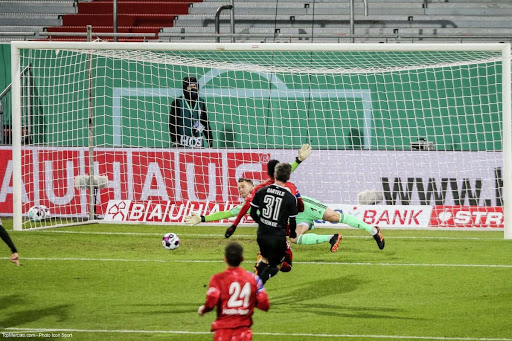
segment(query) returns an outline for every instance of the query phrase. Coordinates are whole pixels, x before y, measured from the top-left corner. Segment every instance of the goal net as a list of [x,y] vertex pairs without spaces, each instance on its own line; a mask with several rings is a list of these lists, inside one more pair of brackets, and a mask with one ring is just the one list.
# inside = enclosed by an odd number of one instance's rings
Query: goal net
[[[170,44],[17,42],[13,43],[13,158],[11,170],[15,226],[18,230],[94,221],[122,221],[180,223],[192,211],[206,213],[229,209],[240,202],[236,180],[242,177],[260,181],[266,178],[266,163],[270,158],[292,163],[301,145],[308,142],[314,147],[311,156],[295,170],[291,179],[304,195],[315,198],[342,212],[358,215],[369,223],[387,227],[504,229],[504,188],[509,184],[511,171],[506,155],[510,156],[510,44],[437,45],[405,44]],[[41,220],[30,209],[41,204],[49,209]],[[21,85],[19,73],[28,66],[30,79]],[[198,98],[188,92],[198,86]]]

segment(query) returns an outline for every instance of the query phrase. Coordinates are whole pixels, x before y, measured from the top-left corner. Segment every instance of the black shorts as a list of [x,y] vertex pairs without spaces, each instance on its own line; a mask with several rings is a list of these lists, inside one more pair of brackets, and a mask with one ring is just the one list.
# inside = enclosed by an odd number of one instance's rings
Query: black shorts
[[268,260],[271,266],[276,266],[282,263],[286,255],[287,248],[285,236],[261,235],[257,235],[257,242],[259,246],[260,250],[262,256]]

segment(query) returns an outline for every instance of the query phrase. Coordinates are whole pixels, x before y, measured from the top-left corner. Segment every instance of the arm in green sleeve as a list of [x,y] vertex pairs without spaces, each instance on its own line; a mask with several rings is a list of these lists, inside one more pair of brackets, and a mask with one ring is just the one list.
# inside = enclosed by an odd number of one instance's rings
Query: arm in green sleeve
[[295,170],[299,165],[299,164],[296,160],[292,162],[291,165],[291,172],[295,171]]
[[233,215],[231,211],[220,211],[222,212],[218,212],[205,216],[205,222],[217,221],[233,217],[236,215]]

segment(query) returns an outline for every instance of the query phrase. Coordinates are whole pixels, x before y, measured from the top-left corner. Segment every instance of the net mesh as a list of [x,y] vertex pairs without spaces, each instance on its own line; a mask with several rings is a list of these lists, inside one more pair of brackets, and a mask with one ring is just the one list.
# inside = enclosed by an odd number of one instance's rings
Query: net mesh
[[[311,143],[315,151],[291,176],[303,194],[327,203],[356,205],[360,191],[371,190],[381,191],[387,205],[474,206],[501,206],[502,129],[500,52],[381,51],[358,52],[342,51],[183,51],[21,49],[20,67],[30,66],[30,83],[22,87],[23,143],[23,213],[27,215],[25,227],[70,223],[90,219],[88,179],[76,177],[90,176],[89,151],[93,147],[94,175],[107,177],[106,187],[96,188],[95,216],[102,219],[110,199],[143,202],[185,203],[183,212],[175,212],[178,221],[203,202],[223,204],[239,202],[236,178],[245,177],[260,181],[266,178],[266,162],[270,159],[293,162],[302,143]],[[183,97],[183,78],[195,76],[199,86],[199,99],[189,103]],[[36,204],[49,207],[51,218],[39,222],[28,219],[29,209]],[[179,117],[171,115],[174,106]]]

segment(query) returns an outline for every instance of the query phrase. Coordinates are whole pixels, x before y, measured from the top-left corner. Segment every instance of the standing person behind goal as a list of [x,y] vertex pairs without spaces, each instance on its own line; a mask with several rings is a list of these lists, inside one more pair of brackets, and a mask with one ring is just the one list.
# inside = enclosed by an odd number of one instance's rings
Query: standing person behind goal
[[212,135],[208,118],[205,102],[203,98],[199,97],[199,83],[195,77],[185,77],[183,80],[183,95],[175,99],[171,104],[171,108],[169,116],[169,129],[171,140],[174,146],[194,148],[202,148],[205,140],[207,148],[213,146]]
[[275,183],[259,190],[252,201],[250,214],[254,221],[258,223],[257,238],[257,242],[259,246],[262,258],[256,266],[256,271],[264,283],[269,279],[277,274],[286,255],[287,247],[287,226],[289,222],[289,228],[290,238],[296,238],[296,222],[295,218],[298,212],[297,203],[297,199],[286,186],[291,174],[291,165],[287,163],[279,163],[275,168]]
[[0,218],[0,237],[7,245],[10,249],[11,250],[11,254],[10,261],[14,263],[18,266],[20,266],[20,264],[18,252],[15,246],[7,232],[4,228],[2,224],[2,220]]
[[253,322],[252,317],[255,307],[265,311],[269,310],[270,305],[267,293],[260,278],[254,274],[241,268],[240,264],[243,260],[243,247],[235,241],[226,246],[224,260],[228,266],[226,270],[211,277],[206,297],[206,303],[198,308],[198,312],[201,316],[217,307],[217,318],[212,324],[211,329],[214,333],[214,340],[220,340],[247,341],[252,340],[252,335],[251,326]]

